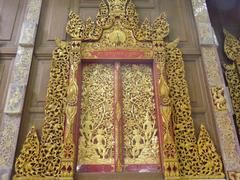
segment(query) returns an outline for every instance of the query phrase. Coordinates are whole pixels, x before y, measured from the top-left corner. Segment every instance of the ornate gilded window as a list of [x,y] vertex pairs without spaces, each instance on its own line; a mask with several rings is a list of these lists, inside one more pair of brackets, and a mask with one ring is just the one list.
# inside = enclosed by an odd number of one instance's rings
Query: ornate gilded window
[[160,138],[162,131],[156,115],[156,95],[154,91],[153,67],[153,63],[148,64],[136,63],[132,64],[126,63],[121,63],[121,59],[116,62],[110,63],[84,63],[81,67],[81,83],[79,82],[81,93],[80,101],[81,105],[78,109],[80,112],[79,124],[80,122],[78,152],[78,164],[77,169],[81,172],[97,172],[134,171],[157,171],[161,170],[160,149]]
[[83,22],[76,13],[70,12],[66,30],[73,40],[66,42],[56,39],[57,48],[53,51],[53,55],[46,103],[45,112],[45,118],[40,141],[34,128],[30,132],[27,137],[21,153],[16,161],[16,179],[29,178],[27,179],[42,178],[73,179],[75,172],[113,172],[136,171],[162,171],[166,177],[175,178],[224,178],[222,162],[204,125],[202,124],[198,139],[196,135],[191,114],[190,98],[184,72],[184,64],[181,51],[177,47],[179,40],[168,42],[164,41],[169,33],[169,26],[165,13],[161,14],[151,25],[147,19],[140,25],[135,6],[131,0],[107,0],[101,2],[95,23],[90,18]]

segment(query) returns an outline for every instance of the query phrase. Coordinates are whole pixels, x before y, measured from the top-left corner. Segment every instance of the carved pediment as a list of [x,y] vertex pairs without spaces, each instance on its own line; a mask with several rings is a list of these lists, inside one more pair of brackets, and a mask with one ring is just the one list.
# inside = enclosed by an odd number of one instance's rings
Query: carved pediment
[[[148,42],[162,40],[169,34],[169,25],[166,19],[166,14],[162,13],[154,22],[152,26],[147,18],[142,24],[139,24],[139,18],[134,5],[131,0],[117,0],[119,1],[108,0],[107,2],[103,1],[100,4],[99,10],[95,21],[89,18],[85,21],[82,20],[79,15],[71,11],[69,15],[69,20],[66,28],[66,32],[75,40],[84,41],[96,41],[104,37],[104,30],[111,29],[114,25],[114,30],[123,31],[125,34],[127,30],[129,35],[130,31],[132,39],[128,39],[130,40],[135,39],[135,41]],[[127,37],[123,38],[123,33],[119,33],[119,39],[118,41],[123,43],[123,39],[128,40],[126,38]],[[111,36],[108,31],[107,35],[108,34]],[[127,41],[124,42],[127,43]]]

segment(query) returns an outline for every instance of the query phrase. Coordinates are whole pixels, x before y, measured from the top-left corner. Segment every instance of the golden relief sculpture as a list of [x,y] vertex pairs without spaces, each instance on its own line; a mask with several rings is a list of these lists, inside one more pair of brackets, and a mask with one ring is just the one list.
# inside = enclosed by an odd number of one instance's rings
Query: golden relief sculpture
[[[80,163],[101,163],[114,164],[113,139],[113,112],[111,104],[113,104],[113,74],[111,65],[90,64],[83,67],[84,76],[82,93],[83,97],[77,100],[77,95],[80,91],[77,86],[76,71],[80,71],[78,67],[82,59],[102,60],[101,55],[105,54],[104,58],[117,59],[136,59],[153,60],[159,73],[158,89],[160,98],[160,110],[163,121],[163,135],[164,141],[161,146],[158,141],[155,111],[151,68],[144,65],[123,65],[122,75],[125,79],[124,86],[124,98],[123,107],[118,107],[119,121],[121,121],[121,116],[125,117],[124,135],[126,163],[132,164],[143,163],[161,163],[160,158],[164,161],[165,176],[171,178],[224,178],[221,159],[215,149],[214,145],[206,131],[202,128],[198,142],[195,135],[195,131],[191,114],[191,109],[187,83],[185,79],[184,65],[181,51],[177,47],[180,39],[167,43],[165,39],[169,33],[169,25],[164,13],[159,16],[152,25],[147,19],[141,25],[135,6],[131,0],[107,0],[101,2],[95,21],[90,18],[83,22],[76,13],[70,12],[66,31],[73,39],[69,42],[64,42],[58,39],[56,42],[58,46],[53,52],[52,62],[45,109],[45,117],[39,149],[34,147],[32,151],[37,158],[25,157],[29,150],[24,147],[32,147],[37,140],[31,141],[27,138],[22,151],[16,162],[16,178],[28,177],[33,178],[56,177],[56,179],[72,179],[75,171],[74,161],[77,157]],[[76,101],[81,101],[80,136],[78,145],[73,143],[73,125],[77,115],[76,111],[77,105]],[[117,163],[117,169],[121,172],[121,163],[118,156]],[[107,95],[102,94],[102,88],[108,88]],[[96,84],[97,79],[103,83],[101,88]],[[134,97],[139,103],[128,101]],[[163,157],[160,157],[159,149],[163,149]],[[131,58],[125,56],[126,52],[132,54]],[[76,156],[75,147],[78,147],[78,157]],[[107,56],[108,51],[115,52]],[[31,163],[28,167],[27,163],[32,161],[37,163]],[[89,102],[86,97],[93,98]],[[135,80],[140,81],[137,86]],[[119,141],[119,146],[124,146]],[[136,87],[132,88],[135,83]],[[139,87],[141,85],[146,88]]]
[[224,96],[224,89],[220,87],[213,87],[212,89],[211,87],[212,98],[213,96],[213,101],[215,106],[218,111],[222,111],[227,109],[226,100]]
[[236,120],[236,122],[238,130],[238,134],[240,134],[240,97],[239,99],[240,93],[240,74],[239,76],[240,70],[240,41],[228,32],[229,31],[224,30],[225,38],[224,46],[224,50],[227,56],[232,62],[224,65],[225,72],[225,76],[227,81],[231,97],[233,107]]
[[83,78],[82,85],[81,114],[80,127],[79,150],[79,156],[78,160],[80,164],[114,164],[114,141],[113,137],[114,133],[113,118],[113,103],[114,97],[113,92],[114,84],[113,65],[109,64],[86,64],[83,68],[82,76]]
[[155,106],[153,88],[153,83],[151,67],[147,65],[139,65],[134,64],[134,65],[122,65],[123,99],[124,139],[125,153],[124,160],[125,164],[159,164],[160,160],[159,153],[159,140],[158,140],[156,123]]

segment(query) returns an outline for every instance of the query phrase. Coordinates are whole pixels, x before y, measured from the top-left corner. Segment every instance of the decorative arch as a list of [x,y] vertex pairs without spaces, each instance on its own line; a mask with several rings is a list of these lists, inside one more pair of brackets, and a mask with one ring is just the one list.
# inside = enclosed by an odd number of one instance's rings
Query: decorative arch
[[[165,39],[169,33],[169,25],[164,13],[159,16],[152,25],[147,19],[140,25],[135,6],[131,0],[107,0],[101,2],[95,22],[90,18],[83,22],[75,12],[70,12],[66,32],[71,36],[72,40],[66,42],[56,38],[57,47],[53,52],[52,62],[45,109],[45,119],[42,131],[42,136],[40,142],[34,127],[29,133],[23,146],[21,153],[16,161],[15,168],[16,172],[15,179],[26,177],[34,178],[45,177],[56,177],[60,179],[69,178],[73,178],[75,171],[75,161],[77,154],[77,141],[73,135],[76,131],[76,119],[78,104],[78,99],[79,89],[77,83],[79,65],[83,60],[88,59],[99,61],[103,59],[127,59],[131,60],[140,59],[153,62],[158,72],[159,79],[157,84],[159,97],[159,105],[158,114],[162,119],[161,124],[163,132],[161,152],[163,156],[164,173],[166,177],[189,178],[224,178],[221,158],[217,153],[213,143],[208,133],[202,124],[200,134],[197,140],[191,115],[191,109],[187,83],[185,79],[184,65],[181,51],[177,47],[179,40],[177,39],[172,42],[166,42]],[[119,161],[115,171],[121,171],[121,162]]]

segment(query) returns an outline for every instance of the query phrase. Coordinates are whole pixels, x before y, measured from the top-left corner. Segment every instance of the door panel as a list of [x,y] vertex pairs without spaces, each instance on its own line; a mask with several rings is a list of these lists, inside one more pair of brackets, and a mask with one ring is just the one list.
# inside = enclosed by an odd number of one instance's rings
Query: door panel
[[91,64],[84,64],[82,71],[82,85],[81,108],[80,129],[78,162],[79,166],[88,165],[104,164],[105,165],[110,164],[110,165],[114,164],[114,129],[113,118],[114,112],[113,108],[114,96],[114,66],[111,64],[99,64],[93,63]]
[[125,165],[136,164],[160,164],[159,149],[159,143],[157,131],[158,131],[157,124],[155,102],[154,96],[152,67],[148,65],[138,64],[131,65],[123,65],[121,68],[122,75],[123,105],[123,122],[124,150],[124,161]]
[[26,0],[0,0],[0,48],[0,52],[3,53],[15,53],[16,51],[17,43],[17,39],[18,39],[21,26],[24,13],[26,6]]

